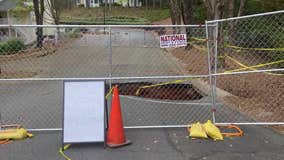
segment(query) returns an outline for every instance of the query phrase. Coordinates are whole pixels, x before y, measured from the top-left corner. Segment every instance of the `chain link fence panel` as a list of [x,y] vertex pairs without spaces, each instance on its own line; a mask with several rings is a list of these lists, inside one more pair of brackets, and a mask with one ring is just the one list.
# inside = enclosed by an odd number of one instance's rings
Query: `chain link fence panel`
[[[106,80],[108,89],[118,84],[121,91],[121,104],[124,117],[124,123],[126,127],[148,126],[159,127],[187,125],[196,121],[204,121],[212,118],[211,107],[212,100],[210,95],[208,81],[209,81],[206,48],[206,37],[205,26],[119,26],[16,26],[4,26],[0,27],[8,36],[0,41],[0,65],[1,71],[0,76],[1,98],[1,123],[9,124],[18,123],[28,128],[39,129],[62,128],[63,86],[63,79],[76,79],[97,78]],[[160,35],[187,34],[187,47],[163,49],[160,48]],[[108,97],[108,107],[111,103],[112,98]],[[185,63],[188,59],[191,63]]]
[[[281,60],[272,59],[282,54],[282,37],[283,27],[280,27],[283,19],[283,13],[281,13],[229,20],[210,21],[204,26],[90,26],[1,26],[0,58],[1,98],[3,105],[0,110],[2,123],[19,123],[29,128],[43,129],[54,128],[61,128],[62,122],[62,89],[63,79],[69,79],[99,78],[106,80],[109,89],[115,85],[119,85],[121,90],[121,100],[125,126],[130,127],[144,126],[161,127],[186,125],[190,123],[212,119],[217,122],[237,123],[242,122],[283,122],[282,111],[283,80],[282,71],[249,74],[250,71],[281,68]],[[160,35],[187,34],[187,47],[160,49]],[[276,38],[272,40],[259,42],[266,38],[259,36],[265,34]],[[275,24],[269,28],[265,22]],[[253,33],[259,33],[252,36],[246,36]],[[109,107],[111,98],[108,98]],[[256,83],[255,79],[261,81]]]
[[[283,91],[284,77],[283,67],[284,61],[284,39],[283,35],[284,31],[283,25],[284,15],[284,11],[277,12],[219,20],[211,21],[207,22],[208,40],[208,53],[210,57],[212,80],[212,86],[213,98],[215,102],[220,102],[229,109],[233,109],[235,113],[220,115],[220,113],[228,112],[223,109],[216,108],[216,115],[215,113],[216,122],[237,123],[249,123],[253,124],[259,122],[269,122],[273,123],[284,122],[283,111],[284,102],[283,101],[284,89]],[[249,73],[253,71],[260,73]],[[221,90],[225,92],[217,92]]]

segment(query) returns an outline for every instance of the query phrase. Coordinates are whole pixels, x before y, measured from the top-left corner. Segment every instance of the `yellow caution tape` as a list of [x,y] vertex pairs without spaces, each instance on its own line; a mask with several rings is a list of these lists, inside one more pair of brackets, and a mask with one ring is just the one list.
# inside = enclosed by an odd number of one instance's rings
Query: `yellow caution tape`
[[222,59],[226,57],[227,56],[218,56],[218,58],[222,58]]
[[[258,70],[254,68],[257,68],[267,66],[269,65],[283,63],[284,61],[284,60],[281,60],[267,63],[263,64],[259,64],[254,66],[247,66],[243,64],[237,60],[227,55],[223,56],[218,56],[218,58],[226,58],[226,57],[228,58],[237,64],[243,67],[243,68],[236,69],[227,71],[225,71],[225,73],[229,73],[233,72],[240,71],[248,69],[257,71]],[[202,51],[206,52],[208,51],[204,48],[200,47],[197,45],[191,45],[195,48]],[[279,74],[275,73],[265,72],[267,74],[271,75],[275,75],[279,76],[284,75],[284,74]],[[260,50],[271,50],[273,49],[265,48],[256,48],[254,49]],[[284,48],[279,48],[277,49],[276,47],[276,50],[281,51],[283,50],[284,52]],[[230,46],[236,48],[242,48],[240,47],[234,46]],[[252,49],[254,48],[244,48],[247,49]]]
[[207,40],[207,39],[192,37],[190,37],[190,42],[194,41],[193,42],[195,41],[204,42],[208,41]]
[[178,80],[172,81],[160,83],[156,84],[143,86],[138,88],[135,94],[137,96],[138,96],[142,88],[143,89],[150,88],[160,86],[171,84],[181,83],[187,81],[194,79],[192,78],[186,78],[188,79]]
[[[236,69],[227,71],[225,71],[225,73],[229,73],[238,71],[247,70],[245,69],[256,70],[254,71],[258,70],[254,68],[257,68],[267,66],[269,65],[283,63],[284,61],[284,60],[281,60],[267,63],[263,64],[259,64],[254,66],[247,66],[243,64],[237,60],[229,56],[225,55],[226,56],[218,56],[218,58],[228,58],[237,64],[243,67],[243,68]],[[284,51],[284,48],[246,48],[230,45],[225,45],[225,46],[236,49],[240,50],[242,49],[251,50],[268,51]],[[207,49],[200,47],[196,45],[191,45],[195,48],[202,51],[207,52]],[[273,75],[281,76],[284,75],[284,74],[279,74],[275,73],[265,72],[266,74]]]
[[[255,66],[249,66],[253,68],[258,68],[271,65],[276,64],[283,63],[284,61],[284,60],[278,60],[280,61],[276,61],[263,64],[253,65]],[[235,70],[226,71],[226,73],[237,72],[235,71],[240,71],[245,70],[250,68],[248,67],[243,67],[245,68],[233,69]]]
[[114,88],[113,86],[110,91],[107,93],[105,98],[107,99],[111,94]]
[[284,51],[284,48],[248,48],[236,46],[227,44],[225,44],[225,46],[231,48],[239,50],[249,50],[264,51]]
[[200,47],[196,45],[192,45],[193,47],[197,49],[202,51],[207,52],[207,49]]
[[65,155],[64,151],[68,149],[71,145],[72,144],[68,144],[66,145],[62,148],[59,149],[59,153],[67,160],[71,160],[71,158],[70,158],[66,155]]
[[[257,71],[257,69],[255,69],[255,68],[251,66],[247,66],[243,64],[237,60],[227,55],[226,57],[237,64],[247,69],[254,70],[252,71]],[[284,74],[279,74],[267,72],[263,72],[266,74],[279,76],[283,76]],[[227,72],[231,72],[229,71],[224,71]]]

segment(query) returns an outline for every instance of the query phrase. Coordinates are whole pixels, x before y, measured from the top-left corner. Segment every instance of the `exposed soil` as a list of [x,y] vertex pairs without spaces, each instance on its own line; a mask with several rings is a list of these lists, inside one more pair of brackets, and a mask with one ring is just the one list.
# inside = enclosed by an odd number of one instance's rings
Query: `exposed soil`
[[141,82],[137,83],[127,83],[113,84],[119,86],[119,93],[122,95],[138,96],[139,97],[154,99],[171,100],[198,100],[202,98],[203,97],[198,91],[193,88],[191,84],[171,84],[146,88],[142,88],[140,87],[146,86],[153,85],[153,83],[144,82]]
[[[284,76],[279,76],[271,75],[264,73],[258,73],[256,74],[245,74],[233,76],[219,76],[217,82],[217,87],[222,89],[232,94],[234,96],[228,96],[221,100],[229,107],[236,109],[254,119],[260,122],[283,122],[284,118]],[[184,48],[180,48],[169,50],[171,54],[177,58],[184,64],[186,69],[188,73],[198,73],[196,74],[204,73],[208,73],[206,65],[208,61],[203,57],[207,55],[203,52],[200,49],[192,48],[188,50]],[[240,67],[230,61],[226,61],[227,67],[231,68]],[[278,127],[282,129],[284,128]]]
[[[52,43],[45,43],[42,48],[28,48],[24,50],[18,52],[12,53],[8,55],[0,55],[0,62],[2,65],[6,63],[12,62],[17,60],[21,60],[28,59],[32,61],[32,58],[37,58],[44,57],[48,55],[54,54],[58,48],[60,48],[64,47],[65,43],[64,41],[60,41],[56,44]],[[21,70],[9,71],[4,70],[6,69],[1,68],[1,64],[0,67],[0,78],[6,78],[4,79],[11,78],[28,78],[33,77],[39,74],[40,72],[41,71],[34,72],[36,71],[25,70],[23,70],[27,68],[21,68]]]
[[171,49],[167,49],[170,53],[174,55],[184,66],[184,67],[189,74],[200,74],[198,75],[208,74],[208,57],[206,53],[205,52],[198,49],[194,46],[193,46],[189,49],[181,48]]
[[64,41],[60,41],[56,44],[52,43],[45,43],[43,47],[41,48],[28,48],[24,50],[18,52],[12,53],[8,55],[0,55],[0,61],[13,61],[19,59],[29,58],[34,57],[38,57],[43,56],[49,54],[55,53],[55,51],[59,48],[60,48],[64,47],[65,43]]
[[29,77],[27,78],[33,77],[37,75],[37,73],[33,72],[20,71],[18,72],[1,72],[0,74],[0,78],[8,79],[9,78],[18,78]]
[[[264,73],[259,73],[257,74],[246,74],[235,76],[219,76],[217,80],[217,87],[222,89],[232,94],[234,96],[227,96],[220,100],[227,106],[236,109],[252,118],[257,121],[264,122],[284,122],[284,76],[279,76],[271,75]],[[208,74],[208,64],[206,50],[204,50],[204,45],[193,45],[188,49],[183,48],[169,49],[168,51],[173,55],[180,60],[186,70],[188,74]],[[226,60],[226,68],[222,71],[239,68],[241,67],[229,60]],[[235,55],[239,55],[238,59],[244,62],[251,62],[252,57],[255,60],[256,58],[255,56],[251,57],[243,56],[241,57],[239,53]],[[159,21],[154,24],[170,24],[170,19],[166,19],[168,20]],[[275,129],[284,131],[284,126],[276,126]],[[258,59],[259,63],[262,63],[262,61]]]

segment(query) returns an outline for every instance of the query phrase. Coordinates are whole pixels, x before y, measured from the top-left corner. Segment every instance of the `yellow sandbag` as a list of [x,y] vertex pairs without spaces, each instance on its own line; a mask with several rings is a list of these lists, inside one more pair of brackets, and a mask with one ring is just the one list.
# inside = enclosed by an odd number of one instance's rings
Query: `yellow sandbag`
[[194,124],[193,123],[190,129],[188,128],[189,133],[190,131],[190,137],[195,138],[208,138],[204,128],[203,128],[202,124],[201,124],[198,122]]
[[1,130],[0,133],[0,140],[5,140],[9,139],[10,140],[19,140],[24,139],[29,137],[33,137],[33,135],[27,132],[27,130],[23,128],[18,128],[20,129],[13,129]]
[[203,125],[205,130],[208,136],[215,140],[223,140],[223,137],[219,129],[220,128],[218,128],[209,120],[204,124]]

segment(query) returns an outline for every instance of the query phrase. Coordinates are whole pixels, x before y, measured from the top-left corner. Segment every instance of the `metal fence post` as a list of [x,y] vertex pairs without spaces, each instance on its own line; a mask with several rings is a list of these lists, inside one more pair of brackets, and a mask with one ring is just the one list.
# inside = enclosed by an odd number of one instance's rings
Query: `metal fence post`
[[214,92],[212,79],[211,66],[211,61],[210,48],[210,44],[209,31],[208,24],[207,20],[205,24],[206,28],[206,34],[207,44],[207,48],[208,64],[208,72],[209,76],[210,90],[211,97],[212,109],[212,119],[215,124],[215,113],[214,109],[213,111],[215,102],[214,97]]
[[[215,23],[214,24],[214,29],[213,33],[214,31],[213,37],[214,35],[214,55],[211,55],[215,57],[214,60],[214,74],[218,73],[217,72],[218,62],[218,22],[217,22]],[[214,75],[214,80],[212,88],[213,86],[213,106],[212,110],[213,114],[213,121],[215,124],[216,120],[215,116],[216,108],[216,104],[217,96],[216,89],[217,81],[217,77],[218,76]]]
[[145,48],[146,46],[146,35],[144,34],[146,34],[144,29],[143,32],[143,43]]
[[111,27],[109,24],[109,62],[110,68],[109,75],[110,79],[109,90],[111,90],[112,86],[112,78],[111,80],[112,76],[112,64],[113,66],[112,61],[112,38],[111,31],[112,33]]

